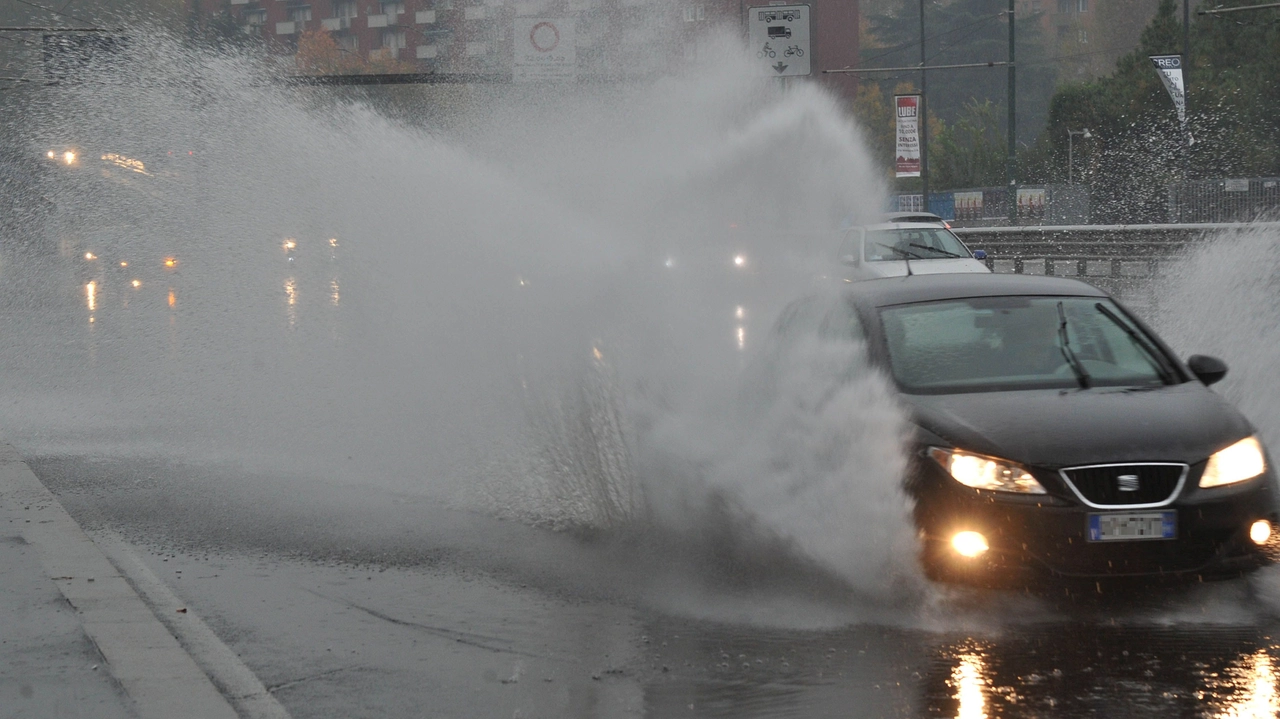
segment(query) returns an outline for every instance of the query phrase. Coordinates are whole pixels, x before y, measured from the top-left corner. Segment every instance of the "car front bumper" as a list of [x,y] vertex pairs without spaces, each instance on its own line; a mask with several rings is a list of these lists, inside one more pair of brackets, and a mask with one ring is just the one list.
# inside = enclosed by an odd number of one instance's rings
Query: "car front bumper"
[[[1263,476],[1236,486],[1203,490],[1194,487],[1183,491],[1172,504],[1150,510],[1102,509],[1085,506],[1074,498],[1055,494],[1017,496],[971,490],[936,472],[917,489],[915,517],[922,541],[922,555],[926,570],[935,579],[983,583],[1000,583],[1039,579],[1154,577],[1197,580],[1236,576],[1277,560],[1280,555],[1280,516],[1276,509],[1275,479],[1269,469]],[[1176,511],[1176,536],[1171,539],[1089,541],[1088,530],[1089,514],[1134,511]],[[949,541],[959,531],[977,531],[987,539],[990,549],[979,557],[965,558],[953,551]],[[1259,519],[1269,520],[1276,531],[1261,547],[1249,538],[1249,526]]]

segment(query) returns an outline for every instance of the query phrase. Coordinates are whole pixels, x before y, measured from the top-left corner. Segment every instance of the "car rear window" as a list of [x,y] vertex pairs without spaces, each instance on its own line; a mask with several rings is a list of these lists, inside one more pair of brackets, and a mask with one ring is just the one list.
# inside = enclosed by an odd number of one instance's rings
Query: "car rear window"
[[1075,388],[1081,383],[1067,356],[1059,330],[1062,316],[1067,320],[1066,343],[1093,386],[1147,386],[1175,382],[1174,369],[1155,343],[1111,301],[1094,297],[1043,297],[1007,296],[923,303],[882,308],[880,312],[893,375],[903,391],[910,393],[937,393],[1049,388]]

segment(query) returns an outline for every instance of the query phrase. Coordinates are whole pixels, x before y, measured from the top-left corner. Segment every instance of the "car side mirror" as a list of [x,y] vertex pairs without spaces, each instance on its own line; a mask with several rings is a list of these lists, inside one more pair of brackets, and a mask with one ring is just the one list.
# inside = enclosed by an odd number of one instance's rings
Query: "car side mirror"
[[980,249],[973,252],[973,258],[979,260],[987,260],[987,253],[983,250]]
[[1223,379],[1228,371],[1227,365],[1220,358],[1204,355],[1192,355],[1187,360],[1188,367],[1197,378],[1206,386],[1211,385]]
[[848,254],[840,256],[840,262],[845,265],[852,266],[858,265],[858,260],[856,256],[852,254]]

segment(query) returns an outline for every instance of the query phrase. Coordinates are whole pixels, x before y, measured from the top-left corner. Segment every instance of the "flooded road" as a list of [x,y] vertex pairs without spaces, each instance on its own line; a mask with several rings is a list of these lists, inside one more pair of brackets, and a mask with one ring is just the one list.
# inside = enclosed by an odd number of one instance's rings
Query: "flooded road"
[[866,603],[832,590],[827,579],[761,564],[722,581],[723,566],[673,570],[643,542],[570,536],[451,509],[414,497],[354,485],[340,486],[159,462],[48,457],[33,462],[33,469],[90,532],[119,531],[154,572],[236,652],[294,717],[400,716],[429,707],[431,716],[946,717],[1124,716],[1272,717],[1280,710],[1280,624],[1266,599],[1271,569],[1251,580],[1143,590],[1114,596],[1054,596],[925,587],[927,602],[865,619]]

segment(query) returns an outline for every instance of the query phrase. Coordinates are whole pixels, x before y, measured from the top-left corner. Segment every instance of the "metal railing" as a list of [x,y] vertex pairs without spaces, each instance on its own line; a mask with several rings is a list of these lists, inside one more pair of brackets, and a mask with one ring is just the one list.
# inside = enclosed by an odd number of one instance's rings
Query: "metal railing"
[[1078,278],[1112,293],[1141,314],[1152,317],[1158,310],[1158,285],[1177,275],[1179,265],[1196,246],[1221,233],[1271,230],[1280,233],[1280,222],[1244,223],[1045,226],[953,229],[972,250],[982,249],[988,253],[987,263],[995,272],[1059,276]]

